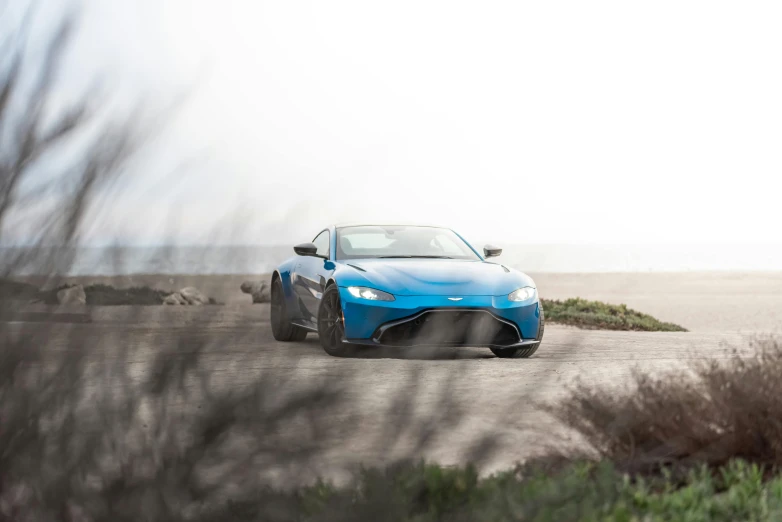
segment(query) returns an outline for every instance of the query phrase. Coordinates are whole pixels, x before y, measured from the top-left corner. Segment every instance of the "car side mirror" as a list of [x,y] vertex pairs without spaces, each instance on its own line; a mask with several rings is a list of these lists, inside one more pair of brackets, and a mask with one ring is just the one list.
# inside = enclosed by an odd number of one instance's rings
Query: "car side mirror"
[[317,256],[317,248],[315,244],[311,243],[303,243],[298,245],[294,246],[294,251],[297,255],[304,256]]
[[491,245],[486,245],[483,250],[485,258],[496,257],[501,255],[502,251],[502,249]]

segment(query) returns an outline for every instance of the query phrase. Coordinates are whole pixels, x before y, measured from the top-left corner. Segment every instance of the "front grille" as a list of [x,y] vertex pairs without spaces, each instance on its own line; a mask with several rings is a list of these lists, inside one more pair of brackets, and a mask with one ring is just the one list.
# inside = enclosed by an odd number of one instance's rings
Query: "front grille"
[[431,310],[409,318],[382,326],[375,332],[374,339],[379,343],[392,346],[405,346],[422,345],[501,346],[514,344],[521,340],[517,328],[511,324],[497,318],[489,312],[478,310]]

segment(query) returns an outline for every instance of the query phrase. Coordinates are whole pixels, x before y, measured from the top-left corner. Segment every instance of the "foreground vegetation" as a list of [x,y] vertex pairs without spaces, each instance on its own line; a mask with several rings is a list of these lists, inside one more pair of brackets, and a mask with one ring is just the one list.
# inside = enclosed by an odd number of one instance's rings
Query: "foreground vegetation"
[[[358,521],[365,520],[432,522],[437,521],[577,521],[683,520],[697,521],[776,520],[782,518],[782,478],[765,479],[761,467],[740,461],[734,461],[715,471],[701,466],[675,482],[670,477],[634,478],[619,472],[609,463],[575,463],[552,475],[530,469],[519,469],[480,480],[472,468],[449,469],[425,464],[401,466],[384,471],[365,471],[351,487],[336,489],[323,484],[302,490],[290,499],[296,506],[301,520],[323,521],[328,520]],[[246,506],[246,517],[258,509]]]
[[578,383],[564,401],[549,407],[550,412],[582,437],[588,453],[552,455],[539,463],[480,480],[472,467],[449,469],[433,465],[402,466],[384,471],[364,471],[350,488],[335,489],[322,484],[297,493],[297,510],[310,520],[333,520],[328,515],[340,514],[341,520],[358,520],[382,506],[374,520],[470,520],[479,521],[532,520],[549,521],[572,520],[687,520],[691,521],[782,520],[782,379],[782,343],[772,338],[752,342],[749,350],[726,361],[697,362],[685,371],[668,373],[656,378],[636,373],[630,387],[621,391]]
[[578,383],[565,400],[549,407],[551,413],[582,437],[588,454],[562,453],[536,464],[480,480],[472,468],[451,469],[422,464],[363,473],[350,488],[336,489],[321,485],[298,493],[299,508],[313,520],[329,520],[325,513],[342,513],[344,520],[359,520],[373,506],[383,505],[393,514],[375,520],[559,521],[564,520],[686,520],[691,521],[782,520],[782,367],[782,343],[772,338],[753,341],[745,354],[735,351],[732,360],[697,362],[685,371],[664,374],[656,378],[635,373],[630,387],[623,390]]
[[[81,350],[59,353],[39,349],[47,333],[34,331],[28,339],[5,338],[0,365],[0,519],[18,520],[281,521],[439,521],[686,520],[691,521],[782,520],[782,368],[782,346],[774,339],[763,340],[729,360],[700,362],[684,371],[649,377],[638,373],[625,389],[577,384],[566,399],[548,407],[550,413],[581,437],[583,452],[565,451],[490,477],[480,478],[473,466],[449,468],[423,463],[406,463],[362,471],[346,486],[321,482],[291,491],[279,491],[258,479],[259,463],[312,462],[319,458],[318,434],[333,407],[343,403],[352,388],[314,387],[280,404],[280,382],[259,379],[245,388],[222,391],[208,389],[208,366],[199,364],[198,344],[204,339],[182,332],[176,346],[188,346],[188,352],[164,351],[140,382],[130,380],[82,408],[89,389],[127,380],[128,364],[116,353],[98,365]],[[305,423],[301,432],[315,435],[286,445],[274,435],[282,423]],[[35,368],[43,361],[62,365],[52,374],[41,374]],[[431,438],[431,424],[421,432],[422,441]],[[412,417],[405,429],[416,425]]]
[[672,323],[662,322],[649,315],[630,309],[625,305],[613,305],[597,301],[591,301],[579,298],[572,298],[564,301],[556,300],[541,300],[547,322],[574,326],[590,329],[619,330],[679,332],[687,331],[682,327]]

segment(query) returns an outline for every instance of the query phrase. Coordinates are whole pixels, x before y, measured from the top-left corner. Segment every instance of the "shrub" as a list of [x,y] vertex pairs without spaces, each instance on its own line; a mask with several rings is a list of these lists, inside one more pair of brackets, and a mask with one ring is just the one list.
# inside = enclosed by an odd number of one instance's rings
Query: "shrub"
[[632,386],[622,392],[612,388],[580,384],[575,387],[567,400],[550,408],[554,415],[582,435],[600,457],[610,459],[625,469],[650,472],[667,466],[688,467],[702,463],[712,467],[722,466],[733,459],[742,459],[774,470],[782,465],[782,378],[782,347],[775,338],[752,342],[754,351],[750,356],[736,356],[727,363],[714,360],[694,363],[690,370],[671,373],[655,378],[635,372]]
[[648,315],[629,309],[625,304],[613,305],[597,301],[590,301],[579,298],[572,298],[564,301],[554,300],[541,300],[547,321],[562,324],[594,329],[650,331],[687,331],[683,327],[670,323],[662,322]]

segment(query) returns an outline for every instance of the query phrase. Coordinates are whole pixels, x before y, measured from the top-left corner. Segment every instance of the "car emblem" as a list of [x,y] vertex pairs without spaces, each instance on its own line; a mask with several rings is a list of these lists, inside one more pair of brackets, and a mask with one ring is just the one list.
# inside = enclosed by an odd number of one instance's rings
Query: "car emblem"
[[448,300],[453,301],[460,301],[464,299],[461,297],[449,297]]

